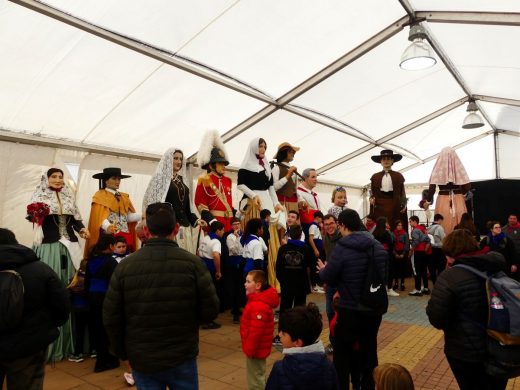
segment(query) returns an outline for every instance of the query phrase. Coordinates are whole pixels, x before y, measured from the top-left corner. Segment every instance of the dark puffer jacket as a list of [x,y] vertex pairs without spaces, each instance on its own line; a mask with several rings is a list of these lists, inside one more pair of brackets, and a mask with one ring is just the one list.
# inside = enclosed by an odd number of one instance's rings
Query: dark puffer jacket
[[128,359],[135,370],[149,374],[167,370],[196,357],[198,353],[199,331],[199,324],[209,322],[218,316],[219,303],[209,272],[200,258],[182,249],[173,241],[167,239],[151,238],[141,249],[127,257],[116,267],[105,298],[103,310],[104,324],[114,352],[123,360]]
[[384,248],[369,232],[363,231],[356,231],[340,239],[333,250],[331,259],[327,261],[326,267],[320,271],[320,277],[322,281],[334,287],[337,286],[340,296],[339,307],[346,308],[352,310],[357,310],[361,294],[367,277],[368,269],[368,253],[372,253],[373,247],[376,266],[380,274],[384,279],[383,286],[386,286],[386,270],[388,259],[388,253]]
[[[283,360],[278,361],[274,364],[266,385],[266,390],[303,390],[307,389],[334,390],[339,389],[338,384],[337,375],[334,367],[328,359],[324,352],[298,353],[285,354]],[[298,348],[301,349],[308,348],[313,346]]]
[[[433,326],[444,331],[445,337],[445,354],[450,357],[469,362],[481,362],[485,360],[486,348],[486,333],[485,328],[488,312],[488,306],[485,281],[467,270],[453,267],[441,273],[437,280],[430,300],[426,309],[430,322]],[[471,266],[479,270],[492,272],[505,271],[505,258],[497,252],[490,252],[486,254],[470,255],[456,259],[454,264],[463,264]]]
[[70,301],[69,294],[57,275],[50,267],[40,261],[34,252],[25,246],[16,244],[17,245],[0,245],[0,270],[11,269],[17,270],[21,277],[24,284],[24,310],[21,322],[14,330],[2,332],[0,336],[0,360],[11,360],[29,356],[44,349],[58,337],[59,333],[57,328],[67,321],[70,311]]

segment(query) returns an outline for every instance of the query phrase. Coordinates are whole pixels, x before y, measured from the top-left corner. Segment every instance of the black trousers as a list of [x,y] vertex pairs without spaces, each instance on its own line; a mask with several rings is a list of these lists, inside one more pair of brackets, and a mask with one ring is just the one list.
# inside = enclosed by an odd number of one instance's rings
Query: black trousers
[[102,366],[117,358],[109,353],[109,340],[103,323],[102,312],[102,305],[95,305],[91,304],[90,308],[89,317],[89,323],[88,325],[91,329],[94,339],[94,346],[97,353],[96,362],[96,366]]
[[243,272],[244,264],[238,263],[234,263],[230,261],[226,264],[225,271],[226,277],[225,281],[226,293],[231,306],[231,313],[235,315],[240,315],[240,309],[245,303],[245,290],[244,286],[245,278]]
[[306,294],[293,294],[283,290],[283,285],[281,289],[280,304],[280,315],[286,310],[298,306],[306,306]]
[[422,281],[424,288],[428,288],[427,264],[428,259],[428,255],[423,251],[415,251],[413,255],[414,257],[414,266],[415,274],[414,272],[415,285],[415,289],[419,291],[421,290],[421,281]]
[[396,260],[392,252],[389,252],[388,259],[388,264],[387,271],[388,269],[387,280],[387,285],[388,289],[392,289],[393,285],[393,281],[395,272],[395,264]]
[[352,376],[352,381],[355,385],[356,378],[352,375],[359,369],[361,388],[364,390],[374,390],[374,383],[372,373],[374,368],[378,365],[377,350],[377,335],[382,319],[382,315],[369,315],[362,312],[339,308],[338,312],[338,316],[334,332],[335,342],[333,356],[334,363],[338,377],[340,389],[349,389],[349,377]]
[[443,248],[439,248],[433,247],[432,249],[432,253],[429,257],[429,263],[428,267],[431,279],[433,284],[435,284],[437,278],[440,273],[445,270],[446,266],[447,260],[442,249]]
[[477,389],[482,390],[505,390],[507,383],[507,379],[503,379],[491,376],[486,373],[484,363],[473,363],[464,361],[447,356],[447,360],[461,390],[473,390]]
[[0,389],[3,389],[4,379],[6,379],[8,390],[39,390],[43,389],[45,362],[47,354],[47,348],[30,356],[10,361],[0,361]]
[[[408,261],[407,260],[407,252],[405,252],[403,258],[397,258],[393,255],[394,261],[394,273],[392,277],[395,282],[395,284],[398,284],[400,278],[400,283],[403,284],[406,276],[406,270]],[[399,255],[403,255],[403,252],[400,252]]]
[[72,317],[74,328],[74,354],[78,355],[84,353],[85,338],[85,332],[88,331],[88,339],[90,347],[90,352],[94,351],[95,338],[92,331],[91,327],[88,325],[89,321],[89,310],[83,310],[81,311],[74,311]]

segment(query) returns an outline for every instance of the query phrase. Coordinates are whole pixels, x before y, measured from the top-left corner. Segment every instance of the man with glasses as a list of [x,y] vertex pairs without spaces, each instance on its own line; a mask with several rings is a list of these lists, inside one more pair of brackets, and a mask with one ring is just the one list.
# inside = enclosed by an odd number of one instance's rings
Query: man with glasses
[[200,258],[180,248],[174,240],[179,228],[172,205],[168,203],[153,203],[146,208],[146,225],[144,229],[148,232],[149,238],[146,245],[120,263],[113,274],[105,300],[103,314],[105,327],[113,350],[120,359],[130,361],[137,388],[160,389],[172,388],[198,389],[198,379],[196,359],[198,354],[199,324],[211,322],[218,316],[219,303],[209,272]]

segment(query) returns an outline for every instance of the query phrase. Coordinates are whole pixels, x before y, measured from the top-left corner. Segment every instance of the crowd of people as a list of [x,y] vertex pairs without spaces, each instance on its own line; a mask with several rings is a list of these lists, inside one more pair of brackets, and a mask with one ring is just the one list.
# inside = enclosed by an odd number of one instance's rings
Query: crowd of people
[[[332,206],[325,212],[316,192],[317,170],[308,167],[300,173],[291,163],[299,148],[286,142],[279,145],[272,163],[266,158],[267,144],[263,137],[251,140],[238,173],[237,188],[244,194],[236,210],[232,207],[232,181],[226,176],[227,154],[217,132],[207,134],[198,154],[198,165],[207,171],[198,180],[192,197],[187,182],[183,150],[171,148],[164,153],[146,190],[141,213],[136,210],[128,194],[119,191],[121,180],[130,177],[117,168],[106,168],[92,177],[99,180],[99,190],[93,195],[88,227],[84,225],[61,168],[49,168],[32,196],[26,215],[35,228],[33,250],[18,244],[12,231],[0,228],[0,272],[0,291],[8,291],[19,278],[25,287],[23,314],[16,326],[5,326],[0,337],[0,386],[6,376],[8,389],[42,389],[45,362],[65,359],[80,363],[87,355],[96,358],[94,372],[110,370],[126,362],[125,382],[143,389],[198,389],[197,362],[199,330],[218,329],[217,316],[229,310],[234,324],[239,325],[249,389],[347,389],[413,389],[412,377],[404,367],[394,364],[378,365],[377,335],[390,298],[406,292],[405,278],[413,274],[414,288],[407,294],[416,297],[432,294],[426,311],[433,326],[445,331],[445,353],[460,388],[504,389],[508,379],[486,374],[485,334],[486,292],[483,280],[456,265],[465,264],[487,272],[504,271],[510,278],[519,279],[520,225],[515,214],[511,214],[505,227],[493,219],[482,239],[458,197],[468,191],[469,180],[453,149],[443,149],[431,176],[430,187],[419,205],[429,212],[436,186],[440,186],[433,222],[423,225],[416,215],[408,216],[403,176],[390,168],[403,157],[388,149],[371,158],[383,168],[371,178],[370,214],[364,219],[348,206],[346,188],[336,186],[331,195]],[[330,333],[327,347],[320,340],[324,321],[316,305],[306,302],[311,293],[324,294]],[[275,345],[283,348],[284,357],[266,379],[266,359]],[[86,241],[83,252],[80,247],[78,237]]]

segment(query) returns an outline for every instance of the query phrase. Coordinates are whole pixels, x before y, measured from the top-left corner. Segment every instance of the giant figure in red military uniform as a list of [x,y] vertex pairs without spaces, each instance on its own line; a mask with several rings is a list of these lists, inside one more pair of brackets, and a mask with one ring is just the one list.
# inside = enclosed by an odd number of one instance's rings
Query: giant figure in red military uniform
[[233,217],[232,198],[231,192],[232,188],[232,182],[225,174],[225,167],[229,164],[223,144],[217,131],[213,131],[204,136],[202,144],[198,154],[197,160],[202,169],[206,169],[207,173],[199,177],[195,193],[194,203],[202,217],[209,225],[215,219],[223,223],[226,231],[231,230],[231,218]]

